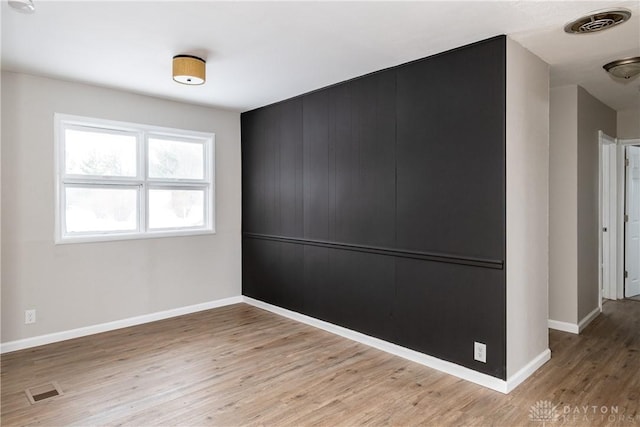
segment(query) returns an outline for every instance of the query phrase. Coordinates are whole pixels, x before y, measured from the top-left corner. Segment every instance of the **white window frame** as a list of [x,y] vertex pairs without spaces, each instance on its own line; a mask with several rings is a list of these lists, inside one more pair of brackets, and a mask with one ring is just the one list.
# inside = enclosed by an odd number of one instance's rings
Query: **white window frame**
[[[215,134],[210,133],[115,121],[56,113],[54,119],[55,171],[55,244],[93,242],[211,234],[215,234]],[[65,174],[65,130],[70,128],[135,135],[137,147],[137,177],[103,177]],[[138,188],[137,211],[137,229],[133,231],[83,232],[66,232],[65,191],[66,186],[73,187],[114,188]],[[148,138],[165,139],[203,144],[204,154],[204,179],[169,179],[149,178],[148,173]],[[155,229],[149,229],[149,189],[204,190],[205,203],[204,226]]]

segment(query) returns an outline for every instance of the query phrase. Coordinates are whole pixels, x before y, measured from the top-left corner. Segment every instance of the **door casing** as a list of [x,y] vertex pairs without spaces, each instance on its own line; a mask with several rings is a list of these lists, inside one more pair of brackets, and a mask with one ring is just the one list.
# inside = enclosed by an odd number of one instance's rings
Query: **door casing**
[[625,272],[624,285],[624,296],[628,298],[640,294],[640,249],[637,241],[640,237],[638,228],[640,225],[639,211],[640,185],[640,146],[635,145],[631,146],[625,146],[625,156],[628,164],[625,170],[625,211],[627,220],[624,224],[625,232]]
[[599,278],[600,297],[598,301],[602,301],[602,297],[609,299],[617,299],[617,218],[617,205],[616,201],[617,185],[617,140],[599,131],[600,156],[599,191],[599,258],[601,264]]
[[625,188],[626,184],[625,165],[626,147],[630,145],[640,145],[640,138],[628,139],[617,139],[609,136],[600,131],[599,136],[599,224],[599,261],[603,263],[603,234],[602,230],[603,224],[603,192],[607,189],[603,188],[603,170],[602,161],[603,145],[615,145],[614,154],[615,161],[610,161],[610,173],[616,178],[609,184],[610,198],[610,203],[616,206],[610,213],[609,221],[611,234],[610,255],[610,262],[609,279],[609,286],[607,290],[603,290],[603,286],[607,282],[602,280],[602,264],[599,271],[599,296],[600,306],[603,297],[610,299],[624,299],[624,288],[625,280],[624,276],[625,232],[624,222],[626,193]]
[[616,253],[618,254],[616,262],[616,283],[617,287],[616,294],[616,299],[624,299],[624,255],[625,251],[624,226],[625,204],[625,152],[626,146],[633,145],[640,145],[640,138],[632,139],[618,139],[617,146],[617,189],[616,193],[617,205],[617,248]]

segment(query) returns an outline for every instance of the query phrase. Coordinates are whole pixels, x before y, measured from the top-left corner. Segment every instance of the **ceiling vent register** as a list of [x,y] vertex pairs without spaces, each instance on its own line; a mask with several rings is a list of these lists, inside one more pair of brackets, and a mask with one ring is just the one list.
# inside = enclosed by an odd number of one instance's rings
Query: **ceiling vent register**
[[631,11],[624,9],[613,9],[609,10],[599,11],[580,18],[567,24],[564,29],[566,33],[575,34],[584,34],[596,32],[608,29],[612,27],[625,22],[631,17]]

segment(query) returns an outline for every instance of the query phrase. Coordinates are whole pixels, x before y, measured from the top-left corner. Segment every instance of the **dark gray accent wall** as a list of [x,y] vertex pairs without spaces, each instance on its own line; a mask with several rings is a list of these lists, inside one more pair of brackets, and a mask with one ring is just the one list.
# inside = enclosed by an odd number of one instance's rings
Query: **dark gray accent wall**
[[[242,114],[243,224],[243,294],[429,354],[505,380],[506,327],[505,240],[505,71],[506,39],[502,36],[355,79]],[[473,341],[487,343],[487,364],[473,360]]]

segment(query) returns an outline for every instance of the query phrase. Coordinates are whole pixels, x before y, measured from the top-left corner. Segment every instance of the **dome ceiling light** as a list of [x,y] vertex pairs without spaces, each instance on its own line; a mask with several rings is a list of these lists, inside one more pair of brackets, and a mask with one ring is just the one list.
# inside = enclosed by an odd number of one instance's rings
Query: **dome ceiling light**
[[613,61],[608,63],[603,66],[604,69],[612,75],[618,78],[629,79],[639,74],[640,74],[640,57],[630,57]]

